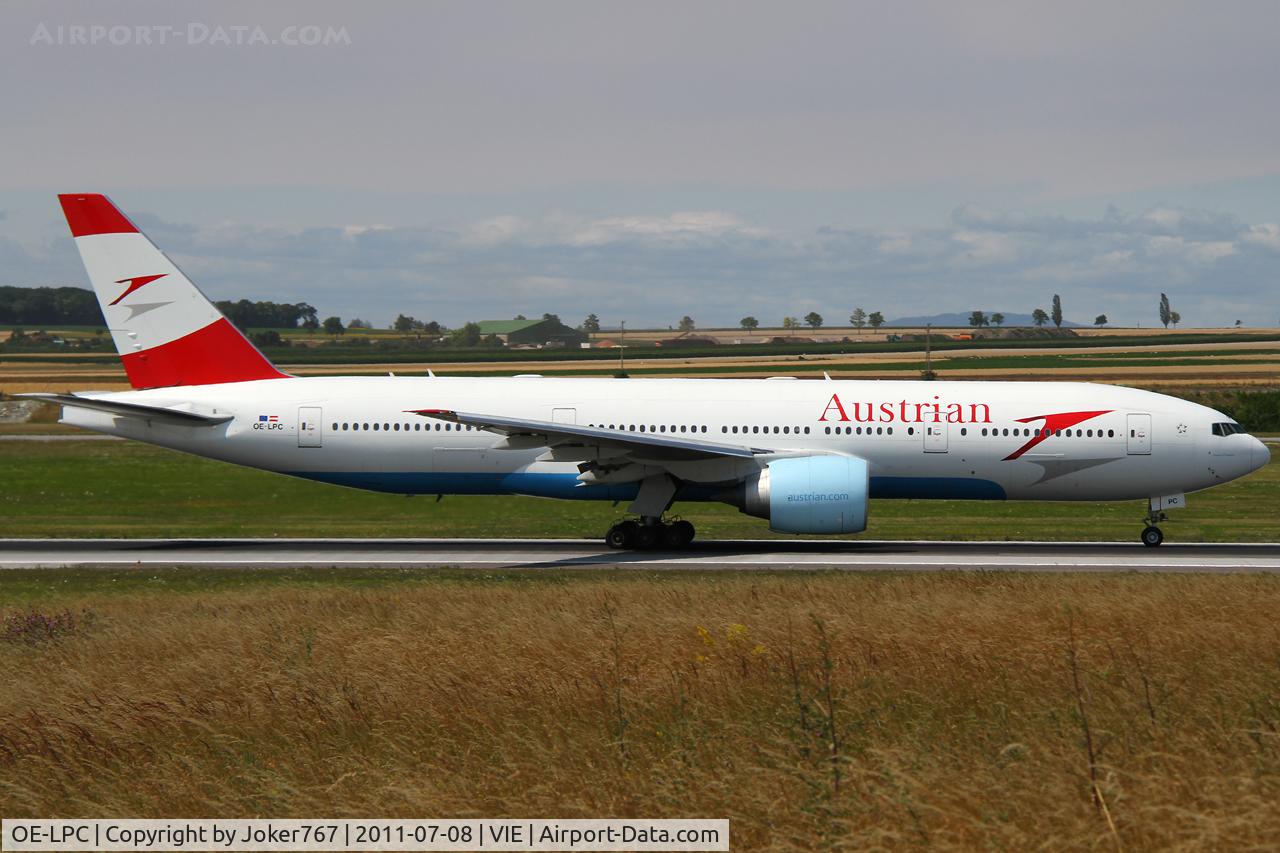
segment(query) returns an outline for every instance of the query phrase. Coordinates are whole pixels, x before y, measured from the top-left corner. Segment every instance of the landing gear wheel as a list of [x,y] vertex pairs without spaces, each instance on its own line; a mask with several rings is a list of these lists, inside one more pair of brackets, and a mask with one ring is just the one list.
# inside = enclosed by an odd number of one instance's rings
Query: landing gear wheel
[[638,525],[637,528],[634,547],[640,550],[648,550],[653,548],[658,544],[662,530],[660,526],[656,525]]
[[669,528],[669,536],[673,547],[682,548],[687,547],[693,540],[695,536],[695,528],[689,521],[681,520],[673,523]]
[[636,544],[640,527],[633,521],[624,521],[611,527],[604,538],[607,546],[613,549],[622,550],[633,548]]
[[1153,525],[1149,525],[1142,531],[1141,538],[1144,545],[1148,547],[1158,547],[1163,541],[1164,536],[1160,528]]

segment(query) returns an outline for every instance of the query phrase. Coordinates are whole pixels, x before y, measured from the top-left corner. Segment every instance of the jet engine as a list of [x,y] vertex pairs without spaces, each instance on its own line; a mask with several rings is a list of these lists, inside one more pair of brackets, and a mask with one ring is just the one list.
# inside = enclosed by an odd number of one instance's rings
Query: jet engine
[[825,534],[857,533],[866,529],[869,485],[868,463],[857,457],[831,455],[785,458],[771,462],[761,471],[744,482],[736,491],[734,503],[746,514],[767,519],[771,530],[790,533]]

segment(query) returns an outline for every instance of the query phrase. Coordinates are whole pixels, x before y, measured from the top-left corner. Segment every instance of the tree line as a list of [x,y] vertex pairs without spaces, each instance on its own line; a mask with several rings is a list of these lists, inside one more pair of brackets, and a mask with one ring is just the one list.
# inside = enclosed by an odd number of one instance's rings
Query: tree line
[[[0,324],[18,326],[103,325],[104,321],[93,291],[72,287],[33,287],[0,286]],[[281,303],[242,299],[218,301],[214,305],[234,324],[243,331],[299,328],[324,331],[333,335],[342,335],[349,329],[371,329],[372,323],[356,318],[345,324],[336,315],[319,321],[316,308],[306,303]],[[420,321],[409,315],[399,314],[390,327],[396,331],[436,336],[448,333],[448,329],[436,321]],[[1054,293],[1049,312],[1037,306],[1032,312],[1032,322],[1039,328],[1050,322],[1060,329],[1064,320],[1061,297]],[[850,324],[860,330],[867,326],[877,330],[886,322],[883,313],[855,307],[849,317]],[[1183,317],[1172,307],[1168,295],[1161,292],[1156,314],[1164,327],[1177,327]],[[805,324],[815,331],[824,325],[824,317],[815,310],[800,318],[785,316],[781,324],[784,329],[793,330]],[[1005,324],[1003,313],[974,310],[969,317],[969,325],[975,328]],[[579,330],[590,333],[601,331],[600,318],[592,312],[578,325]],[[759,328],[760,322],[752,315],[739,320],[739,326],[749,334]],[[693,331],[697,326],[692,317],[685,315],[678,321],[677,328],[683,332]],[[1093,323],[1100,327],[1108,324],[1107,314],[1098,314]],[[560,322],[559,316],[547,312],[542,319]]]
[[0,324],[42,327],[58,325],[91,326],[102,326],[104,321],[97,299],[92,291],[71,287],[28,287],[0,286]]

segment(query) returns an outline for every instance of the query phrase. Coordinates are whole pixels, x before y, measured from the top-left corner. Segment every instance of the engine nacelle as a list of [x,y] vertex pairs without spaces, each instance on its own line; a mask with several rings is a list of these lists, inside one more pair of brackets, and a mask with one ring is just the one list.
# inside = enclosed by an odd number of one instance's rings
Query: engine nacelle
[[818,534],[839,534],[860,532],[866,529],[869,486],[868,463],[863,459],[845,456],[809,456],[776,460],[743,484],[736,503],[744,513],[767,519],[771,530],[778,532]]

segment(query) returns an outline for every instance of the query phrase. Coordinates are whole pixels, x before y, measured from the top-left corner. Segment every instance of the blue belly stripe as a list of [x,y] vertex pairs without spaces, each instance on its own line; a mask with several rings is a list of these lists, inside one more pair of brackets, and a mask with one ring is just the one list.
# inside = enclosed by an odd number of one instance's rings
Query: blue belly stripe
[[513,494],[581,500],[632,500],[638,492],[637,484],[580,486],[574,473],[500,473],[362,472],[327,472],[285,471],[287,475],[338,485],[368,490],[398,494],[433,494],[492,495]]
[[[638,490],[637,484],[579,486],[576,475],[568,473],[525,473],[337,472],[285,471],[287,475],[343,486],[394,494],[523,495],[564,499],[621,501],[634,499]],[[1006,493],[999,484],[989,480],[955,477],[907,477],[871,476],[870,481],[870,498],[913,499],[1006,500]],[[686,486],[676,497],[680,500],[712,500],[723,491],[721,487]]]

